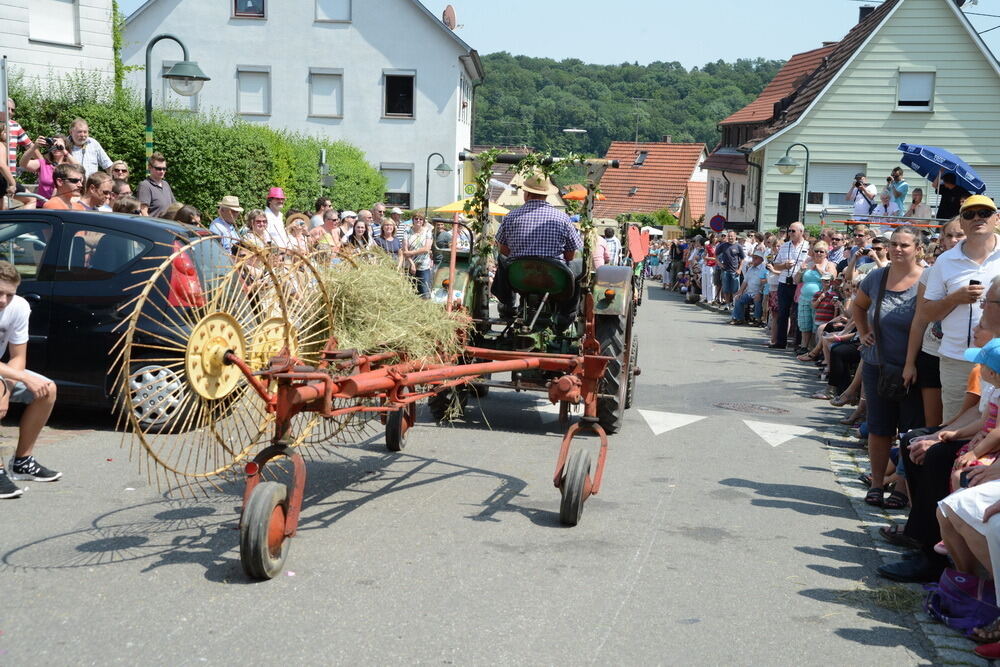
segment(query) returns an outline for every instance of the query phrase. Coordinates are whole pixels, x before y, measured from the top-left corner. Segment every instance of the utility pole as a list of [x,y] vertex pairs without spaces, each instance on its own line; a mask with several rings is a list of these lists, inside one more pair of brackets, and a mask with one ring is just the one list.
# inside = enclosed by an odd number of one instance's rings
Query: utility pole
[[652,98],[643,98],[634,97],[630,98],[636,105],[636,124],[635,143],[637,147],[639,140],[639,127],[640,119],[642,111],[640,105],[641,102],[652,101]]

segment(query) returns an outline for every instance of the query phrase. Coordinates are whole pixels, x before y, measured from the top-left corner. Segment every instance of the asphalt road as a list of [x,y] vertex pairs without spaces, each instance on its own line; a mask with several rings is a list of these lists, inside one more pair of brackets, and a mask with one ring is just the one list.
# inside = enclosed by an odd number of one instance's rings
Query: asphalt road
[[[641,367],[636,402],[621,433],[613,438],[602,492],[587,502],[581,525],[566,529],[557,522],[559,495],[550,482],[560,438],[556,417],[532,396],[495,391],[460,426],[435,426],[424,413],[403,454],[388,454],[381,438],[336,449],[311,463],[300,532],[293,541],[285,572],[270,582],[248,582],[238,561],[238,487],[195,497],[149,485],[109,421],[91,413],[61,413],[36,451],[43,463],[67,473],[58,484],[33,484],[19,500],[0,501],[0,664],[258,664],[269,660],[300,664],[903,664],[932,663],[934,655],[910,617],[844,599],[872,574],[878,559],[850,504],[835,482],[823,439],[814,432],[780,436],[783,427],[820,428],[841,413],[804,398],[816,388],[788,358],[762,348],[760,332],[725,326],[720,316],[680,302],[653,285],[640,311]],[[0,448],[10,457],[13,429],[6,423]]]

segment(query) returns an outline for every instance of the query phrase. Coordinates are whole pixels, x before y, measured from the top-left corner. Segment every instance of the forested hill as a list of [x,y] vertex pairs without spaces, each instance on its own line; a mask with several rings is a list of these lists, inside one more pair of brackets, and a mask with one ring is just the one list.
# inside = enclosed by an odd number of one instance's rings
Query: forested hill
[[[477,90],[475,144],[528,145],[551,153],[580,152],[603,155],[612,140],[635,140],[636,114],[639,110],[639,140],[656,141],[669,134],[675,142],[704,141],[711,149],[719,139],[716,123],[753,100],[773,77],[784,62],[764,59],[741,59],[732,64],[720,61],[688,70],[676,62],[656,62],[649,64],[593,65],[574,59],[558,61],[499,53],[484,55],[485,83]],[[563,133],[563,128],[586,128],[587,134]],[[636,103],[632,98],[650,98]]]

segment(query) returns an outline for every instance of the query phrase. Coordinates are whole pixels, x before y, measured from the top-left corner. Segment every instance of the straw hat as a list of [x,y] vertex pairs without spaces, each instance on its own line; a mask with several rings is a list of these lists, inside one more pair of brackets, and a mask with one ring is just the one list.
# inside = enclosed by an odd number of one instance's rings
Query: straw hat
[[525,177],[524,183],[520,186],[522,190],[535,194],[542,195],[549,195],[557,193],[557,189],[541,171],[537,170],[533,170],[529,175]]
[[240,205],[238,197],[230,195],[225,195],[216,206],[219,208],[226,208],[234,211],[241,214],[244,210]]

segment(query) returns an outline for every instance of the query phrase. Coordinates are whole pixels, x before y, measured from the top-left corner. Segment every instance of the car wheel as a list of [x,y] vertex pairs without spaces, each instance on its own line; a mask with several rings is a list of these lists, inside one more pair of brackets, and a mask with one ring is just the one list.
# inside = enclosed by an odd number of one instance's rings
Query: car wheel
[[186,395],[189,389],[180,376],[169,368],[154,363],[138,367],[129,377],[129,408],[144,430],[158,432],[167,428],[180,418]]

